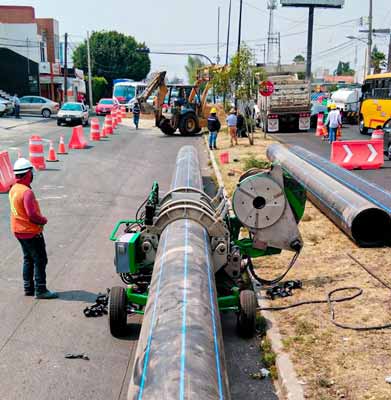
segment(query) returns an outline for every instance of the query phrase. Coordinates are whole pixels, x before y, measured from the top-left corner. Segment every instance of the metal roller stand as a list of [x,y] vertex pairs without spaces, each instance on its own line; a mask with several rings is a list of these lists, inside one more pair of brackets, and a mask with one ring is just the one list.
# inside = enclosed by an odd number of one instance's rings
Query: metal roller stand
[[216,219],[211,199],[202,192],[202,181],[197,153],[193,146],[184,146],[179,153],[170,191],[162,201],[153,225],[147,227],[142,240],[146,241],[149,235],[160,234],[148,299],[136,354],[129,390],[128,399],[197,399],[210,400],[230,398],[222,338],[214,274],[216,266],[212,258],[210,237],[214,235],[216,247],[221,235],[221,243],[226,243],[229,234]]
[[339,227],[352,239],[359,245],[365,247],[372,247],[383,246],[389,244],[391,228],[391,220],[389,214],[385,211],[336,180],[313,165],[305,161],[285,147],[277,144],[273,144],[267,148],[267,158],[273,162],[277,163],[304,187],[312,201],[319,208]]

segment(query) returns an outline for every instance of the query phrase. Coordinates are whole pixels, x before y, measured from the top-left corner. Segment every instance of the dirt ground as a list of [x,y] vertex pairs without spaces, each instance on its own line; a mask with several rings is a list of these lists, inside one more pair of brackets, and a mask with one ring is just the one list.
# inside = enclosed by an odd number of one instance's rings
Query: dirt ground
[[[306,398],[321,400],[341,399],[354,400],[391,400],[391,385],[384,380],[391,375],[391,329],[366,331],[357,331],[338,328],[331,323],[328,304],[316,304],[275,312],[278,321],[285,349],[290,355],[303,387]],[[357,286],[363,289],[363,294],[353,300],[335,304],[335,317],[338,322],[358,326],[370,326],[391,323],[391,292],[373,278],[348,256],[350,254],[383,279],[391,283],[391,248],[360,249],[324,215],[308,201],[303,219],[299,226],[305,245],[297,263],[285,279],[300,279],[303,283],[303,289],[296,289],[292,297],[270,301],[270,306],[286,305],[305,300],[325,299],[328,292],[339,287]],[[229,195],[233,191],[247,159],[253,157],[266,161],[265,151],[268,145],[275,142],[258,132],[255,136],[255,146],[250,146],[246,138],[239,139],[239,146],[231,148],[227,132],[221,132],[218,138],[216,155]],[[267,257],[256,260],[257,273],[266,279],[274,277],[285,270],[292,256],[291,252],[284,252],[280,255]],[[228,151],[230,160],[229,164],[221,164],[220,154]],[[346,291],[336,295],[343,296],[353,293]]]

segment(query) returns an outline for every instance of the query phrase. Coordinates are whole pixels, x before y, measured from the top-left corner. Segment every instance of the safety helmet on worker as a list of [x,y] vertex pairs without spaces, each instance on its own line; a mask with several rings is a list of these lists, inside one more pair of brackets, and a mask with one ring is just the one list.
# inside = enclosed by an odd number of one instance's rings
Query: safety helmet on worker
[[13,169],[15,175],[21,175],[26,173],[31,170],[33,170],[33,166],[31,162],[28,160],[24,158],[19,158],[19,159],[15,161]]
[[212,108],[211,109],[210,113],[212,114],[216,114],[217,113],[217,109],[214,107]]
[[331,103],[330,105],[330,109],[332,110],[335,110],[337,107],[335,103]]

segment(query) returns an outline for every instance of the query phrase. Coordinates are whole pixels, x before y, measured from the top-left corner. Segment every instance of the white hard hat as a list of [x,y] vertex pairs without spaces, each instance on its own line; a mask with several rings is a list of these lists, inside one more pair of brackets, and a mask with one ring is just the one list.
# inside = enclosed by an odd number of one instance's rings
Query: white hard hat
[[23,174],[33,169],[33,166],[30,161],[24,158],[19,158],[19,159],[15,161],[13,170],[16,175]]

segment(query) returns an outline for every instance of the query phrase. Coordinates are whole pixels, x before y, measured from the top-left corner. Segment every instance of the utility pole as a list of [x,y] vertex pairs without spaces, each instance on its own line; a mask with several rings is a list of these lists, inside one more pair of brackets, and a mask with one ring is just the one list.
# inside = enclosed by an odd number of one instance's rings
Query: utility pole
[[89,96],[89,101],[90,107],[92,110],[93,106],[93,102],[92,83],[91,64],[90,46],[89,33],[87,30],[87,56],[88,68]]
[[230,34],[231,18],[231,10],[232,0],[230,0],[229,5],[229,11],[228,22],[227,37],[226,52],[226,56],[225,65],[228,65],[229,55]]
[[388,58],[387,72],[391,72],[391,35],[390,33],[389,41]]
[[312,58],[313,35],[314,17],[314,6],[309,6],[309,10],[308,29],[307,48],[306,79],[309,81],[311,81]]
[[218,7],[218,19],[217,28],[218,26],[217,33],[217,50],[216,63],[219,64],[220,62],[220,7]]
[[368,28],[368,54],[367,63],[368,61],[367,73],[369,74],[371,73],[372,59],[372,39],[373,19],[373,0],[369,0],[369,9]]
[[239,19],[238,36],[238,43],[237,50],[238,54],[240,51],[241,41],[241,37],[242,19],[242,12],[243,0],[240,0],[240,4]]
[[63,97],[64,103],[68,101],[67,90],[67,78],[68,72],[67,61],[68,41],[68,33],[65,33],[64,42],[64,88]]
[[281,70],[281,51],[280,32],[278,32],[278,72],[282,71]]

